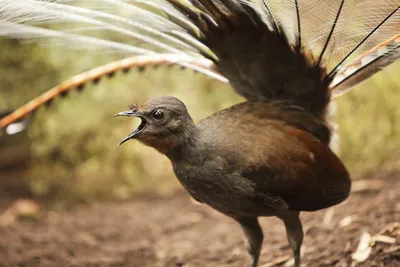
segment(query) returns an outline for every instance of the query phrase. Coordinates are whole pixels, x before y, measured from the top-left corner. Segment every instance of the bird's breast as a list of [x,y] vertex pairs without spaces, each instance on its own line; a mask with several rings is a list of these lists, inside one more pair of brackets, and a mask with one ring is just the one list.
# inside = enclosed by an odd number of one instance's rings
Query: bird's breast
[[174,170],[177,177],[183,186],[190,194],[193,198],[208,205],[217,210],[227,215],[234,216],[244,216],[249,214],[252,210],[259,211],[260,207],[255,207],[255,203],[248,197],[255,193],[254,183],[242,177],[240,173],[233,171],[231,167],[221,158],[215,156],[215,159],[207,161],[200,166],[186,165],[174,165]]

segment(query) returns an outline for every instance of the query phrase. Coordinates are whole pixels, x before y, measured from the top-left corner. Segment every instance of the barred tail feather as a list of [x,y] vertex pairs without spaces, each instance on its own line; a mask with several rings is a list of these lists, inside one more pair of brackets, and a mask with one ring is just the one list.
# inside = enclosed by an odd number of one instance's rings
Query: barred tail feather
[[138,56],[127,58],[107,64],[79,74],[52,88],[47,91],[16,110],[10,114],[0,119],[0,128],[3,128],[14,122],[19,120],[31,114],[40,107],[44,105],[49,105],[53,100],[59,96],[66,96],[72,89],[82,90],[86,84],[90,82],[97,83],[103,78],[107,76],[112,77],[116,72],[121,71],[126,72],[133,68],[137,68],[141,70],[147,67],[163,65],[179,65],[183,67],[197,68],[205,72],[206,71],[216,77],[221,77],[222,82],[226,80],[216,71],[213,63],[208,60],[194,60],[190,57],[185,57],[174,55],[155,55],[153,56]]
[[[96,48],[102,52],[118,53],[127,57],[134,67],[138,63],[130,56],[139,55],[150,58],[149,65],[162,58],[169,64],[177,64],[203,73],[215,79],[231,83],[236,92],[250,100],[267,99],[290,102],[312,112],[318,117],[325,117],[330,98],[342,94],[395,61],[399,59],[400,6],[398,0],[373,1],[367,0],[352,1],[316,0],[123,0],[0,0],[0,36],[31,40],[41,43],[64,46],[75,49]],[[20,109],[18,116],[23,116],[36,108],[69,88],[68,82],[52,89],[42,100],[30,102],[29,108]],[[104,66],[78,77],[82,82],[104,76],[107,72]],[[108,31],[107,39],[98,38],[98,31]],[[114,68],[121,63],[116,63],[109,68]],[[57,25],[57,30],[52,29],[51,25]],[[6,125],[2,119],[2,126]]]

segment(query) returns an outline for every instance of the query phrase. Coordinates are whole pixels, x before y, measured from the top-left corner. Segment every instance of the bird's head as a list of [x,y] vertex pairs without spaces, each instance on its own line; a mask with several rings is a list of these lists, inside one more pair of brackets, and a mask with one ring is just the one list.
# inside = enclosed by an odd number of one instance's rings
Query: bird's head
[[187,110],[183,102],[174,97],[161,97],[153,99],[142,105],[131,105],[129,110],[118,113],[114,116],[120,116],[137,117],[141,119],[141,124],[132,132],[120,142],[120,145],[131,139],[135,139],[143,143],[156,149],[162,153],[166,154],[185,142],[190,135],[191,131],[195,127],[194,123]]

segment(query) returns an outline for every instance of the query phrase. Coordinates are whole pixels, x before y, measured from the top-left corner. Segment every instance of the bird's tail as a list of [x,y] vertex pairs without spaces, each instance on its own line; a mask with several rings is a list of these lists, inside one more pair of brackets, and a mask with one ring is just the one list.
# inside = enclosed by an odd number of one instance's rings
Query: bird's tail
[[[64,94],[72,88],[80,88],[85,82],[97,80],[118,70],[137,66],[142,67],[154,64],[177,64],[200,72],[222,81],[229,81],[237,92],[249,99],[269,99],[290,101],[320,116],[324,114],[331,95],[335,96],[348,90],[396,60],[400,57],[400,16],[398,0],[377,1],[285,0],[74,0],[0,0],[0,35],[43,42],[47,44],[62,45],[72,48],[97,50],[103,53],[118,53],[124,55],[141,55],[146,57],[131,58],[102,67],[77,76],[32,101],[21,109],[0,121],[0,128],[28,114],[60,94]],[[108,39],[99,38],[98,31],[107,32]],[[58,25],[56,31],[48,25]]]

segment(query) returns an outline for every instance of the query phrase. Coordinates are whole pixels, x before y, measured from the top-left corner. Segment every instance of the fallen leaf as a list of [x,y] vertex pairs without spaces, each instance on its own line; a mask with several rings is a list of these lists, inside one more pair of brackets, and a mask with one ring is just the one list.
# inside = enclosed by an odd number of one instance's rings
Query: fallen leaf
[[372,245],[375,245],[376,242],[386,243],[388,244],[392,244],[396,243],[396,239],[392,237],[384,235],[376,235],[372,237]]
[[392,233],[394,232],[395,234],[399,233],[400,235],[400,222],[393,222],[395,223],[391,223],[387,225],[379,231],[377,235],[381,235],[385,233],[386,232]]
[[371,246],[370,245],[372,238],[370,234],[366,232],[364,232],[361,236],[359,244],[356,251],[352,254],[352,259],[357,262],[364,262],[369,256],[372,250]]
[[35,201],[24,199],[19,199],[14,202],[4,213],[0,215],[0,226],[4,227],[12,224],[16,222],[18,219],[23,220],[25,219],[34,220],[38,219],[40,210],[40,206]]
[[354,222],[358,221],[358,217],[355,215],[350,215],[352,216],[347,216],[340,221],[339,224],[340,227],[343,228],[353,223]]

